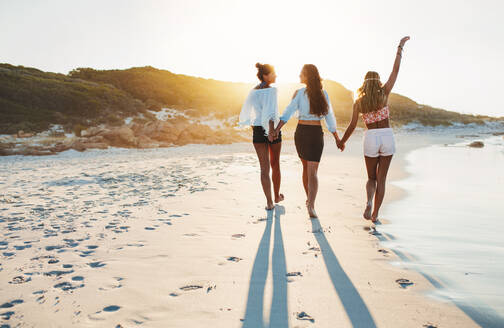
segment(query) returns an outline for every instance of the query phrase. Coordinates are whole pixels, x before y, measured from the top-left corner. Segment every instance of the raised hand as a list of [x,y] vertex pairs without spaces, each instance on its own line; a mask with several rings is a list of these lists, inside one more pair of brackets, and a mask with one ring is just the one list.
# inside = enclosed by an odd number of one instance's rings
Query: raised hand
[[400,45],[398,46],[403,47],[405,43],[409,40],[410,40],[410,37],[408,36],[403,37],[400,41]]

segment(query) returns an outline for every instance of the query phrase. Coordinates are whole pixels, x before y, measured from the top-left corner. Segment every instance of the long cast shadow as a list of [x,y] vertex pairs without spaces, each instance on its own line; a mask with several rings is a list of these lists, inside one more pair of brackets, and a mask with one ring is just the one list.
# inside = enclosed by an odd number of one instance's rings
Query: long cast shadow
[[272,263],[273,285],[273,294],[271,308],[269,326],[271,327],[278,328],[288,327],[288,317],[287,294],[287,276],[286,261],[282,235],[280,218],[285,212],[284,206],[278,206],[275,208],[274,241],[273,246]]
[[[269,266],[269,254],[271,234],[273,219],[273,211],[268,211],[266,225],[264,232],[259,244],[252,270],[250,281],[246,308],[243,325],[244,328],[251,327],[255,328],[260,327],[266,327],[263,316],[264,308],[264,292]],[[271,308],[269,320],[269,327],[288,327],[287,287],[286,270],[286,262],[280,223],[280,218],[285,212],[284,206],[276,206],[274,211],[275,213],[275,226],[272,261],[273,279],[273,292]]]
[[334,287],[353,326],[354,327],[363,327],[368,328],[377,327],[366,305],[351,281],[341,266],[330,245],[317,218],[311,219],[312,231],[318,243],[328,272]]

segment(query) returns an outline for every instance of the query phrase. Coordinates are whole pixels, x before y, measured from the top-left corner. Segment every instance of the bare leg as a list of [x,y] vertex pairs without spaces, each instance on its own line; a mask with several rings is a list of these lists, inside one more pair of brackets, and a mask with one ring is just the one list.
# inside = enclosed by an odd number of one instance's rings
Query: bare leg
[[268,144],[264,143],[253,143],[259,160],[261,173],[260,175],[262,187],[267,200],[267,204],[266,209],[270,210],[274,208],[271,192],[271,185],[269,173],[270,168],[269,157]]
[[314,206],[317,193],[318,189],[318,179],[317,174],[319,162],[307,161],[308,181],[308,204],[307,206],[310,217],[317,217]]
[[307,199],[306,201],[306,205],[308,205],[308,194],[309,196],[308,189],[308,163],[307,161],[300,158],[301,161],[303,166],[303,173],[302,177],[303,183],[303,187],[304,187]]
[[275,203],[278,203],[284,200],[284,195],[280,193],[281,177],[280,162],[281,142],[269,145],[270,162],[272,173],[272,178],[274,193]]
[[377,184],[376,189],[374,209],[372,215],[372,221],[377,222],[379,210],[383,201],[385,192],[385,187],[386,179],[389,167],[392,159],[392,155],[390,156],[380,156],[378,165],[377,174]]
[[369,221],[372,217],[371,213],[373,202],[373,197],[375,196],[376,186],[376,182],[377,168],[379,160],[379,157],[369,157],[365,156],[365,160],[368,176],[368,180],[366,184],[367,202],[365,210],[362,216]]

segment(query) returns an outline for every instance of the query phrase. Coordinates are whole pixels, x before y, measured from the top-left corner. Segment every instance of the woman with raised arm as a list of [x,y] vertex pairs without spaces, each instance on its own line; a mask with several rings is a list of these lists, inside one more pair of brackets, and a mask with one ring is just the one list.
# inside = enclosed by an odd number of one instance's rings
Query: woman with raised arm
[[271,184],[269,172],[271,165],[275,204],[281,201],[285,198],[280,192],[280,188],[281,176],[279,159],[280,155],[282,138],[280,133],[276,134],[275,126],[278,122],[278,116],[277,89],[271,86],[276,80],[276,74],[272,65],[256,63],[256,67],[258,70],[257,76],[261,82],[255,88],[251,90],[242,108],[239,119],[239,125],[251,125],[253,130],[253,144],[257,154],[260,165],[260,173],[262,187],[267,201],[266,210],[272,210],[274,207],[271,191]]
[[295,142],[297,153],[301,160],[303,167],[303,184],[307,197],[306,205],[310,217],[314,218],[317,217],[314,206],[318,188],[318,183],[317,172],[324,145],[323,133],[321,123],[324,118],[328,129],[334,136],[338,145],[340,141],[336,129],[336,121],[332,107],[327,92],[323,90],[320,76],[317,67],[311,64],[306,64],[302,69],[300,76],[301,83],[306,84],[306,87],[296,91],[291,102],[284,111],[276,130],[279,134],[282,127],[297,110],[299,119],[295,135]]
[[[401,39],[394,62],[393,70],[388,80],[385,84],[380,83],[380,75],[376,72],[370,71],[366,73],[364,82],[358,90],[358,97],[353,106],[353,112],[352,119],[339,145],[339,149],[343,150],[346,142],[353,132],[357,124],[359,112],[367,128],[364,138],[364,154],[368,177],[368,180],[366,184],[367,202],[363,215],[365,219],[370,220],[375,223],[378,219],[379,210],[383,201],[385,192],[385,184],[388,171],[395,149],[395,140],[393,131],[390,127],[389,117],[388,98],[396,81],[398,74],[404,45],[410,38],[408,36]],[[374,209],[373,206],[373,196],[374,198]]]

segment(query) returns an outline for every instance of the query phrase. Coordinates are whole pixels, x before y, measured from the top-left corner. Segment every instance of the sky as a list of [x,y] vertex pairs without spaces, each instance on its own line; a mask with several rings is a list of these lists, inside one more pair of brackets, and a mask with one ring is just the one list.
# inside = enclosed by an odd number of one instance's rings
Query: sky
[[465,113],[504,116],[504,100],[501,89],[504,79],[504,71],[501,61],[504,54],[504,25],[501,21],[504,1],[400,0],[329,0],[250,1],[240,0],[99,0],[33,0],[0,0],[0,62],[37,68],[46,71],[66,73],[77,67],[91,67],[97,69],[123,69],[147,65],[177,73],[227,81],[256,82],[255,62],[269,63],[275,66],[279,82],[297,82],[300,69],[306,63],[316,64],[323,78],[337,81],[354,92],[361,84],[367,70],[378,70],[384,83],[391,71],[398,43],[404,35],[412,37],[405,47],[399,77],[393,91],[409,97],[420,103]]

